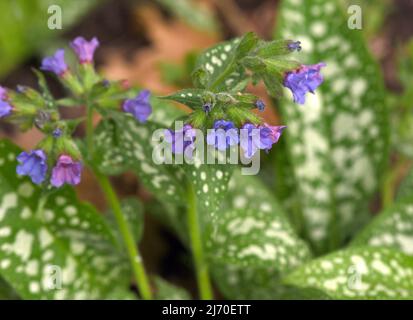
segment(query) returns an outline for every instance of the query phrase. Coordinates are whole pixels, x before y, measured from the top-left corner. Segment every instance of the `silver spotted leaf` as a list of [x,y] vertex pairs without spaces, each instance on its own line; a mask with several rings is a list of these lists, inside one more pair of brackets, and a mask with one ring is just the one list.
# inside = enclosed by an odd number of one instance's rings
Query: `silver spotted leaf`
[[408,256],[401,252],[396,250],[385,248],[361,247],[357,247],[340,251],[321,257],[301,266],[285,277],[282,281],[286,284],[303,288],[311,288],[323,291],[334,299],[413,299],[413,257]]
[[310,258],[310,253],[307,246],[295,233],[283,211],[271,194],[259,180],[251,176],[243,176],[237,171],[230,182],[228,194],[219,210],[219,217],[212,225],[207,236],[207,247],[211,261],[240,265],[246,267],[271,267],[281,273],[292,269]]
[[117,288],[127,290],[130,275],[128,262],[118,253],[119,248],[111,230],[103,218],[93,207],[78,200],[74,191],[69,188],[62,188],[52,193],[48,198],[42,210],[38,210],[40,195],[40,189],[32,184],[28,178],[16,176],[16,156],[20,153],[20,149],[8,141],[2,140],[0,144],[0,160],[1,164],[0,179],[0,275],[15,291],[19,296],[26,299],[104,299],[111,290]]
[[277,36],[286,39],[301,40],[302,50],[299,54],[300,60],[310,64],[325,62],[327,66],[320,71],[326,80],[313,94],[307,93],[305,105],[293,104],[290,92],[286,90],[287,96],[281,104],[282,121],[289,126],[284,135],[286,142],[292,170],[289,175],[296,180],[306,235],[317,252],[324,252],[338,247],[368,221],[368,202],[378,187],[381,171],[387,158],[388,134],[387,112],[384,103],[382,78],[378,66],[369,53],[360,32],[346,27],[346,18],[338,0],[317,0],[313,1],[298,0],[294,1],[283,1],[281,6]]
[[355,238],[351,243],[352,246],[356,246],[367,245],[377,247],[387,247],[397,249],[405,253],[405,254],[413,256],[413,198],[411,197],[399,201],[383,211],[370,222]]

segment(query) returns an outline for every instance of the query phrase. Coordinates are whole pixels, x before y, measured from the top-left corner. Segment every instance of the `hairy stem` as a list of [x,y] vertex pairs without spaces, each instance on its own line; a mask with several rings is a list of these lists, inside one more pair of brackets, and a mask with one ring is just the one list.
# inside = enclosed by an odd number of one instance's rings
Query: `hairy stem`
[[202,240],[196,201],[196,196],[191,182],[188,181],[187,197],[188,203],[187,218],[188,230],[189,228],[190,243],[195,267],[198,286],[199,294],[200,298],[204,300],[209,300],[213,299],[213,296],[211,284],[209,276],[208,267],[204,256]]
[[146,300],[152,299],[152,294],[149,282],[140,254],[136,245],[136,242],[130,229],[126,219],[122,212],[119,200],[109,180],[106,176],[95,170],[95,173],[98,181],[114,214],[117,223],[127,250],[131,265],[141,297]]

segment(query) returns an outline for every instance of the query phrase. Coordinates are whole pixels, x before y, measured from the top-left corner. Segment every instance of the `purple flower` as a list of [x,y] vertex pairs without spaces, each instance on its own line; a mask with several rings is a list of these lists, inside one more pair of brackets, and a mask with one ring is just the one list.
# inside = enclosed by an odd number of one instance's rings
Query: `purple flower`
[[210,102],[206,102],[202,107],[203,111],[208,114],[210,111],[211,113],[212,107],[212,103]]
[[259,101],[258,99],[255,103],[256,108],[257,107],[259,111],[262,111],[260,112],[264,111],[265,107],[265,105],[264,101],[259,99]]
[[250,123],[245,123],[242,127],[240,131],[240,145],[244,151],[244,156],[247,158],[251,158],[256,152],[259,148],[260,144],[260,129],[259,129],[254,125]]
[[189,156],[192,152],[194,148],[194,143],[196,136],[196,131],[190,124],[185,124],[181,129],[174,131],[169,129],[165,131],[165,141],[171,144],[172,149],[172,153],[177,154],[182,154],[184,153]]
[[284,86],[288,88],[293,92],[294,102],[301,104],[305,104],[305,94],[308,92],[314,93],[314,90],[323,82],[323,78],[319,70],[327,65],[324,63],[318,63],[320,64],[306,66],[305,64],[295,71],[289,72],[285,75],[284,82]]
[[239,142],[238,130],[235,127],[234,123],[230,121],[220,120],[215,121],[213,130],[208,130],[210,131],[207,135],[207,145],[215,145],[216,149],[221,151],[225,150],[229,147],[238,144]]
[[11,114],[13,108],[12,107],[9,103],[3,100],[0,100],[0,118],[6,117],[7,116]]
[[0,86],[0,100],[6,100],[7,98],[7,91],[4,87]]
[[52,134],[54,138],[58,138],[61,137],[62,133],[62,130],[59,128],[55,128],[57,129],[54,129]]
[[41,184],[45,180],[46,176],[47,168],[47,158],[45,152],[39,149],[37,150],[33,150],[28,153],[23,152],[16,158],[20,164],[17,166],[16,171],[18,175],[26,175],[30,177],[33,183],[37,184]]
[[68,70],[68,66],[66,64],[64,58],[64,49],[58,49],[53,56],[51,56],[47,57],[42,60],[42,64],[40,68],[45,71],[49,71],[54,73],[59,76],[61,76]]
[[277,143],[283,131],[286,127],[287,126],[271,126],[267,124],[265,124],[259,127],[260,131],[260,143],[259,148],[268,151],[271,149],[273,144]]
[[82,37],[76,37],[70,44],[73,49],[78,57],[80,63],[89,63],[93,61],[94,52],[99,45],[99,42],[96,37],[93,38],[89,41]]
[[136,98],[132,99],[125,100],[122,107],[124,112],[131,113],[139,122],[144,123],[152,112],[152,108],[149,99],[150,95],[150,91],[146,90],[142,90],[137,96]]
[[76,185],[80,183],[81,177],[82,166],[80,162],[74,160],[68,155],[60,155],[57,162],[56,166],[54,167],[52,171],[51,184],[56,187],[60,187],[66,183],[72,185]]
[[289,50],[293,52],[294,51],[301,51],[302,47],[301,46],[301,42],[299,41],[293,41],[289,43],[288,42],[287,46]]
[[286,126],[271,126],[267,124],[262,125],[258,126],[248,123],[244,124],[241,130],[241,135],[240,145],[244,151],[244,155],[246,158],[250,158],[260,149],[266,150],[267,152],[271,149],[273,144],[277,143],[282,133]]

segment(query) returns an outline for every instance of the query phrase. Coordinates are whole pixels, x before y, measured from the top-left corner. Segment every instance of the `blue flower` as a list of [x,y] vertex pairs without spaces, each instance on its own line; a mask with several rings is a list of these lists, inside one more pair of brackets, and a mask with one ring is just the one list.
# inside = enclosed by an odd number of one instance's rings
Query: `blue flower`
[[61,137],[62,133],[62,130],[59,128],[55,128],[57,129],[54,129],[52,134],[54,138],[58,138]]
[[302,47],[301,46],[301,42],[299,41],[292,41],[287,44],[288,49],[293,52],[294,51],[301,51]]
[[216,149],[221,151],[225,150],[229,147],[238,144],[239,142],[238,130],[235,127],[234,123],[230,121],[220,120],[215,121],[213,130],[208,130],[207,139],[207,145],[215,145]]
[[305,104],[305,96],[307,92],[314,93],[315,89],[323,82],[323,78],[319,70],[327,65],[324,63],[318,63],[320,64],[306,66],[304,65],[295,71],[289,72],[285,75],[284,82],[284,86],[290,89],[293,94],[294,102],[301,104]]
[[271,126],[267,124],[262,125],[258,126],[248,123],[243,125],[240,136],[240,145],[244,151],[244,156],[247,158],[251,158],[257,151],[261,149],[267,151],[267,152],[271,149],[273,144],[277,143],[282,133],[286,126]]
[[0,118],[2,118],[6,117],[12,113],[12,109],[13,109],[11,105],[7,102],[3,100],[0,100]]
[[244,151],[244,156],[247,158],[251,158],[256,152],[259,148],[260,144],[260,130],[254,125],[250,123],[245,123],[242,127],[240,131],[240,145]]
[[33,183],[37,184],[41,184],[45,180],[46,176],[47,168],[47,158],[45,153],[43,150],[37,149],[38,150],[33,150],[28,153],[23,152],[16,158],[20,164],[17,166],[16,171],[18,175],[26,175],[30,177]]
[[99,45],[99,42],[96,37],[93,38],[89,41],[82,37],[76,37],[70,44],[73,49],[75,52],[81,64],[82,63],[89,63],[93,61],[94,53],[96,49]]
[[257,107],[259,111],[262,111],[260,112],[264,111],[265,107],[265,105],[264,101],[259,99],[259,101],[258,99],[255,103],[256,108]]
[[149,101],[150,95],[150,91],[146,90],[142,90],[134,99],[129,99],[124,102],[122,107],[124,112],[131,113],[139,122],[144,123],[152,112],[152,108]]
[[6,100],[7,98],[7,91],[4,87],[0,86],[0,100]]
[[169,129],[165,131],[165,141],[171,144],[172,149],[172,153],[177,154],[181,154],[185,153],[188,157],[194,149],[194,143],[196,136],[196,131],[190,124],[185,124],[181,129],[174,131]]
[[259,126],[260,132],[260,141],[259,148],[262,149],[266,150],[267,152],[271,149],[273,144],[277,143],[283,131],[286,127],[287,126],[271,126],[265,123],[264,125]]
[[62,76],[68,69],[68,67],[65,62],[64,57],[64,50],[62,49],[58,49],[53,56],[51,56],[47,57],[42,60],[42,64],[40,68],[45,71],[49,71],[54,73],[59,76]]

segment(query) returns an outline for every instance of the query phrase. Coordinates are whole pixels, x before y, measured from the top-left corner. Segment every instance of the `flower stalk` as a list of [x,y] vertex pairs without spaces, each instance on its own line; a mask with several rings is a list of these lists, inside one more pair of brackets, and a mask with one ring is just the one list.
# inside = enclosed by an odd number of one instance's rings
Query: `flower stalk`
[[197,209],[196,196],[192,183],[188,180],[187,193],[188,200],[187,207],[188,205],[187,214],[187,222],[189,233],[191,249],[193,257],[197,280],[199,295],[202,300],[209,300],[213,299],[213,295],[211,283],[209,275],[208,266],[204,255],[201,231]]

